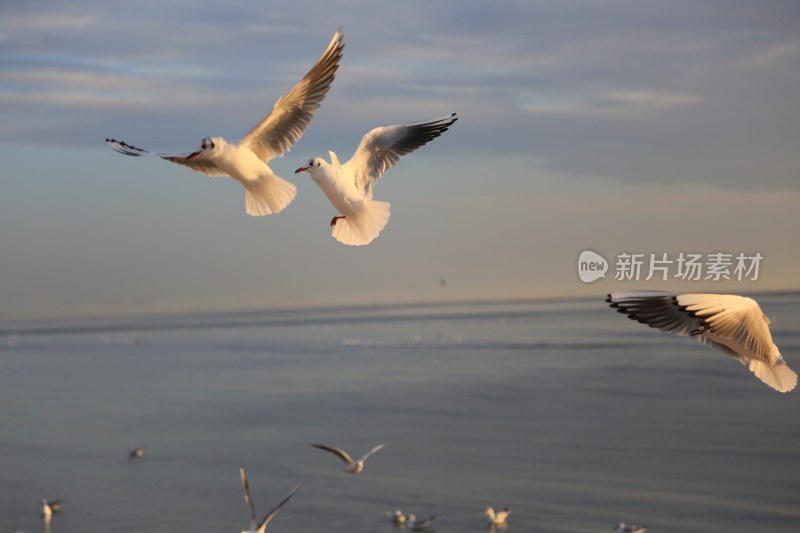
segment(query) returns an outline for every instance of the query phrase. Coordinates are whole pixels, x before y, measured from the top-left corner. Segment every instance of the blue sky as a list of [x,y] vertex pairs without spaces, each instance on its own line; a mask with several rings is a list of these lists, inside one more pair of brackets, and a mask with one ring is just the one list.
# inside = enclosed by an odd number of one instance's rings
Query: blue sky
[[[797,287],[800,167],[800,6],[790,1],[661,2],[625,1],[259,2],[149,1],[88,1],[3,3],[0,16],[0,320],[113,313],[470,299],[589,295],[634,288],[747,292]],[[285,157],[270,163],[274,171],[298,185],[298,197],[283,214],[261,218],[246,216],[242,188],[233,181],[209,178],[163,161],[126,158],[108,150],[102,139],[111,136],[150,149],[186,151],[210,134],[235,140],[262,118],[314,63],[338,27],[345,32],[346,52],[333,87],[305,135]],[[327,223],[335,213],[309,176],[292,173],[303,161],[332,149],[348,158],[364,133],[374,127],[435,117],[452,112],[461,120],[442,137],[399,162],[376,186],[375,198],[392,202],[392,218],[381,236],[366,248],[346,247],[331,239]],[[576,273],[576,256],[588,247],[612,260],[619,252],[760,252],[764,258],[758,282],[579,282]]]

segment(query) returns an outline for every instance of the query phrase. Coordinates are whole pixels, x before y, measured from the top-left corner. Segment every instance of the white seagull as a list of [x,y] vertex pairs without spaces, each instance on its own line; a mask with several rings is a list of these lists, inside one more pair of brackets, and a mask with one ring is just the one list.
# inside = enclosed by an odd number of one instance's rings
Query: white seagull
[[407,517],[400,509],[396,509],[393,513],[389,512],[386,512],[386,515],[389,516],[393,523],[398,526],[401,526],[406,523]]
[[344,469],[345,472],[353,474],[357,474],[363,471],[365,460],[385,446],[383,443],[375,446],[358,460],[354,461],[348,453],[341,449],[320,444],[308,444],[310,446],[324,450],[333,453],[343,461],[346,465]]
[[339,213],[331,219],[332,235],[336,240],[349,245],[366,245],[377,237],[388,221],[390,214],[390,203],[373,200],[373,188],[382,175],[396,163],[401,156],[412,152],[445,132],[457,119],[454,114],[423,122],[374,128],[364,136],[350,160],[341,165],[334,151],[329,151],[331,163],[317,157],[309,160],[306,166],[299,167],[294,173],[307,171],[322,190]]
[[49,501],[45,499],[41,499],[42,507],[42,517],[44,522],[48,524],[51,520],[53,513],[57,512],[61,512],[63,500],[57,500]]
[[484,515],[485,514],[488,520],[490,526],[496,526],[505,527],[507,523],[507,519],[510,513],[510,509],[507,507],[501,510],[496,512],[491,506],[488,506],[485,511]]
[[276,175],[266,163],[288,151],[301,137],[327,93],[334,78],[344,49],[343,34],[337,31],[322,56],[300,82],[288,93],[279,99],[270,113],[238,142],[229,142],[219,137],[205,137],[195,151],[188,153],[154,153],[114,139],[105,140],[116,151],[125,155],[157,157],[186,166],[194,170],[210,176],[229,176],[240,182],[245,188],[246,212],[252,216],[261,216],[281,212],[296,196],[296,186]]
[[132,459],[143,458],[145,454],[144,449],[144,447],[138,446],[137,447],[131,448],[129,450],[129,458]]
[[632,524],[626,524],[625,522],[621,522],[614,527],[615,533],[645,533],[647,529],[647,526],[640,526]]
[[670,331],[682,336],[693,336],[703,343],[718,349],[745,364],[749,364],[749,370],[767,385],[780,392],[788,392],[795,388],[798,376],[786,364],[772,339],[769,327],[770,322],[754,299],[737,295],[715,294],[674,294],[657,291],[631,291],[610,294],[606,300],[611,306],[632,319],[663,331]]
[[302,484],[296,485],[288,495],[271,510],[265,516],[260,523],[257,520],[255,508],[251,495],[246,475],[245,469],[240,467],[240,472],[242,484],[244,491],[244,498],[251,512],[251,520],[250,529],[241,531],[244,533],[264,533],[269,523],[288,502],[300,489]]

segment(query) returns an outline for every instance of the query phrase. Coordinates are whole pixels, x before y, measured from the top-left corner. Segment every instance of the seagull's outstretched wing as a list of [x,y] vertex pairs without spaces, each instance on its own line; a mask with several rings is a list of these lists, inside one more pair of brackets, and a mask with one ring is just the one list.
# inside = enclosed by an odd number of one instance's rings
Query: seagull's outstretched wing
[[704,319],[689,312],[678,301],[678,296],[674,294],[660,291],[629,291],[609,294],[606,300],[611,307],[626,315],[631,319],[663,331],[669,331],[681,336],[685,336],[705,326]]
[[256,529],[257,525],[257,521],[255,508],[254,503],[252,499],[250,490],[246,475],[245,469],[240,467],[240,472],[242,484],[244,491],[244,498],[250,510],[251,516],[251,525],[250,530],[252,531]]
[[768,361],[773,345],[768,325],[769,321],[762,311],[757,302],[749,298],[737,295],[694,293],[677,295],[655,291],[633,291],[610,294],[606,300],[611,306],[632,319],[663,331],[670,331],[682,336],[709,331],[718,337],[733,341],[747,349],[748,354],[738,354],[726,346],[712,341],[703,335],[697,335],[699,341],[710,345],[740,360],[751,358]]
[[320,444],[309,444],[310,446],[330,452],[334,454],[340,458],[344,462],[348,465],[352,464],[354,462],[348,453],[341,449]]
[[400,156],[405,155],[424,145],[447,130],[457,119],[454,114],[427,121],[401,125],[396,125],[376,128],[367,133],[362,139],[356,151],[349,161],[343,165],[346,170],[355,176],[355,186],[368,198],[372,198],[372,189],[381,176],[399,160]]
[[286,497],[280,502],[271,510],[267,514],[262,521],[258,526],[257,533],[264,533],[268,524],[288,502],[300,489],[302,485],[302,482],[294,487],[287,497]]
[[337,31],[322,56],[299,83],[288,93],[278,100],[269,115],[245,135],[240,144],[249,148],[262,160],[266,162],[285,153],[300,139],[328,91],[337,71],[344,47],[342,31]]
[[364,461],[376,452],[383,448],[386,445],[382,443],[378,445],[377,445],[370,450],[361,457],[360,461]]
[[133,146],[125,142],[107,138],[106,141],[112,149],[124,155],[139,157],[155,157],[183,165],[203,174],[216,177],[226,176],[228,175],[207,158],[187,158],[193,153],[173,153],[151,152],[147,150]]
[[430,515],[427,519],[420,521],[414,520],[410,527],[414,531],[421,531],[427,529],[431,525],[433,521],[436,517],[435,515]]

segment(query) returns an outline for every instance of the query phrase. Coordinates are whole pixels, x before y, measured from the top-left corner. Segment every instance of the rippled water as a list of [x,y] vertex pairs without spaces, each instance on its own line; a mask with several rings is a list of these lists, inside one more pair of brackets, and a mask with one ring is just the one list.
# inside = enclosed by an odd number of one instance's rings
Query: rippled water
[[[30,533],[44,530],[38,510],[40,498],[65,498],[64,512],[52,519],[50,532],[239,532],[249,521],[237,470],[246,466],[258,512],[265,512],[301,480],[304,487],[270,525],[268,531],[370,533],[395,530],[384,513],[398,507],[418,515],[436,514],[436,532],[486,531],[482,511],[488,505],[512,508],[508,532],[607,532],[620,520],[649,524],[651,532],[800,532],[800,391],[782,395],[766,387],[734,360],[688,340],[658,333],[615,314],[600,300],[338,309],[0,325],[0,532],[16,527]],[[800,294],[759,296],[773,323],[774,338],[791,366],[800,371]],[[310,441],[340,446],[358,455],[380,442],[388,443],[357,477],[344,474],[336,457],[307,446]],[[127,448],[144,444],[145,459],[129,461]]]

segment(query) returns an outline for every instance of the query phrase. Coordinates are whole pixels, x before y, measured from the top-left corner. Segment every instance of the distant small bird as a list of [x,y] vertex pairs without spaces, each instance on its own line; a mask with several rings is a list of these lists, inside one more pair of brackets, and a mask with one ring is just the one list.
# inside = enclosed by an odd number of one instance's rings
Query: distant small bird
[[614,527],[615,533],[645,533],[647,529],[647,526],[639,526],[632,524],[626,524],[625,522],[621,522]]
[[399,509],[397,509],[392,513],[388,512],[386,513],[391,519],[394,524],[400,526],[404,525],[407,519],[406,515]]
[[507,507],[501,510],[496,512],[491,506],[488,506],[485,511],[486,516],[490,525],[497,526],[505,526],[507,522],[507,519],[510,513],[510,509]]
[[363,471],[365,460],[385,446],[383,443],[374,447],[360,458],[358,461],[354,461],[348,453],[341,449],[320,444],[308,444],[310,446],[333,453],[337,456],[347,465],[344,469],[344,471],[352,474],[357,474]]
[[129,449],[129,458],[132,459],[143,458],[144,456],[144,448],[142,447],[137,447],[139,446]]
[[770,322],[756,301],[747,297],[725,294],[675,294],[658,291],[629,291],[609,294],[606,300],[611,306],[631,319],[663,331],[671,331],[678,335],[695,337],[702,343],[718,349],[744,364],[749,364],[749,370],[767,385],[780,392],[788,392],[795,388],[798,376],[786,364],[772,338],[769,328]]
[[212,176],[229,176],[241,183],[246,191],[246,212],[252,216],[261,216],[280,212],[296,197],[296,186],[273,173],[267,162],[284,154],[300,139],[327,93],[337,71],[344,47],[342,32],[336,32],[326,50],[318,61],[305,76],[290,92],[278,99],[270,114],[252,129],[237,143],[231,143],[220,137],[205,137],[195,151],[188,153],[154,153],[114,139],[105,140],[116,151],[125,155],[156,157],[186,166],[198,172]]
[[53,513],[58,513],[62,511],[62,506],[63,500],[57,500],[49,501],[45,499],[41,499],[42,507],[42,517],[45,523],[49,523],[52,517]]
[[329,151],[330,163],[318,157],[310,159],[306,165],[298,168],[294,173],[307,172],[320,187],[339,213],[331,219],[332,235],[338,241],[348,245],[365,245],[373,241],[387,224],[390,214],[390,203],[373,200],[373,188],[382,175],[396,163],[401,156],[412,152],[445,132],[457,119],[454,114],[423,122],[374,128],[364,136],[351,159],[342,165],[334,151]]
[[426,519],[418,521],[414,514],[409,514],[406,521],[405,525],[406,529],[409,529],[413,531],[421,531],[427,529],[432,523],[435,518],[435,515],[432,515]]
[[302,483],[295,486],[287,497],[280,502],[271,510],[267,513],[260,523],[257,520],[255,508],[251,495],[249,486],[244,468],[240,468],[240,473],[242,484],[244,491],[244,498],[250,510],[251,516],[251,521],[250,528],[241,532],[244,533],[264,533],[269,523],[288,502],[301,488]]

